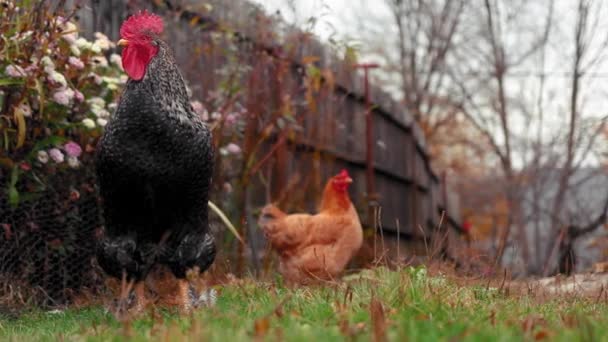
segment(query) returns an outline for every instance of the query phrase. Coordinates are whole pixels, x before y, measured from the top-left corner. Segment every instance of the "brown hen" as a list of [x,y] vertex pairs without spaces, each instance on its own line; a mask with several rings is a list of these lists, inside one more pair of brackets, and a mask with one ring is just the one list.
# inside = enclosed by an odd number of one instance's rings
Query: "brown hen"
[[352,181],[346,170],[342,170],[339,174],[331,178],[325,187],[319,213],[315,215],[305,214],[296,214],[288,215],[273,205],[268,205],[263,208],[261,216],[258,222],[272,246],[279,253],[280,259],[279,271],[289,283],[307,284],[312,282],[333,280],[341,274],[350,260],[362,245],[363,235],[361,224],[357,213],[348,195],[348,188]]

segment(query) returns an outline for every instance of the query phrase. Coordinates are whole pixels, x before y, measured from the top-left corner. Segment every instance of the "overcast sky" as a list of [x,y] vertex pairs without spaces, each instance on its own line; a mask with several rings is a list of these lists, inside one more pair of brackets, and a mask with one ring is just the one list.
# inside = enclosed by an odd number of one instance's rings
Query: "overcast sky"
[[[391,44],[390,30],[394,28],[390,13],[382,0],[371,1],[351,0],[292,0],[296,10],[295,16],[289,5],[290,0],[251,0],[264,6],[269,13],[280,11],[287,22],[304,27],[311,16],[318,19],[312,31],[324,40],[333,35],[339,39],[349,38],[355,41],[361,38],[361,30],[357,23],[357,18],[377,20],[386,17],[386,34],[378,37],[378,41],[370,40],[367,32],[368,43],[360,48],[362,60],[376,59],[368,54],[372,43]],[[554,25],[550,51],[548,55],[546,74],[548,82],[547,97],[553,99],[546,104],[546,112],[552,115],[544,121],[543,126],[547,126],[547,134],[563,129],[567,126],[569,93],[568,76],[571,64],[573,28],[576,16],[577,0],[555,0]],[[608,63],[600,63],[584,80],[581,99],[584,104],[583,112],[584,117],[604,117],[608,112]],[[537,66],[532,62],[510,76],[507,86],[513,95],[521,93],[524,97],[536,90],[538,82],[538,70],[533,70]],[[534,0],[538,6],[539,13],[534,13],[533,7],[528,6],[527,12],[521,13],[518,30],[527,27],[533,28],[542,26],[546,9],[543,0]],[[602,13],[596,13],[600,22],[597,38],[592,42],[592,46],[599,46],[608,33],[608,2],[604,5]],[[529,123],[515,117],[511,123],[515,130],[525,131]],[[507,34],[506,41],[516,46],[520,40],[526,38],[520,34],[512,35]],[[594,160],[586,164],[595,164]]]

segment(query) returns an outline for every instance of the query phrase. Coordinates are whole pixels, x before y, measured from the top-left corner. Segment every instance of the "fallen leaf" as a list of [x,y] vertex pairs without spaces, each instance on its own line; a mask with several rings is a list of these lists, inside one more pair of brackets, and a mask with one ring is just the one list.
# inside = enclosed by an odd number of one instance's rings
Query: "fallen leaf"
[[254,322],[254,335],[256,338],[260,338],[265,336],[268,333],[270,325],[270,322],[268,317],[264,317],[259,319]]
[[540,330],[534,335],[534,339],[537,340],[543,340],[548,338],[549,336],[549,335],[548,331],[544,330]]

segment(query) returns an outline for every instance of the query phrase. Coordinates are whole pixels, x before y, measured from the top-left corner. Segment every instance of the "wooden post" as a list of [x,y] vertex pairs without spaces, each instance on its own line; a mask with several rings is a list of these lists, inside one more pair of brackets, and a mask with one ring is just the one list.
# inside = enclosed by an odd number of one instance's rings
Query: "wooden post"
[[375,178],[374,157],[373,152],[374,148],[373,125],[373,117],[372,106],[370,97],[369,82],[369,70],[380,66],[375,63],[363,63],[354,65],[357,68],[362,68],[364,72],[364,92],[366,108],[366,185],[368,209],[368,223],[375,227],[375,213],[374,208],[378,197],[375,186]]

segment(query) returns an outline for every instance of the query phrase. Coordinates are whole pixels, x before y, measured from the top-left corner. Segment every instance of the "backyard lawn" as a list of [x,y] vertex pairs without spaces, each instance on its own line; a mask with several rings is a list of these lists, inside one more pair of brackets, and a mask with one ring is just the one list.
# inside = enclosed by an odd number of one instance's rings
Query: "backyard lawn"
[[167,310],[153,310],[131,323],[120,323],[98,306],[57,312],[30,312],[16,319],[5,318],[0,321],[0,340],[83,340],[92,341],[153,340],[172,341],[193,340],[229,341],[254,339],[296,341],[386,340],[431,341],[502,341],[525,340],[591,341],[608,340],[608,307],[603,292],[593,297],[574,294],[555,296],[541,295],[539,289],[516,289],[498,280],[487,285],[437,274],[429,275],[426,269],[409,267],[397,272],[382,268],[367,271],[346,277],[342,283],[306,288],[287,288],[278,284],[241,280],[218,288],[219,294],[216,306],[196,311],[192,316],[184,317]]

